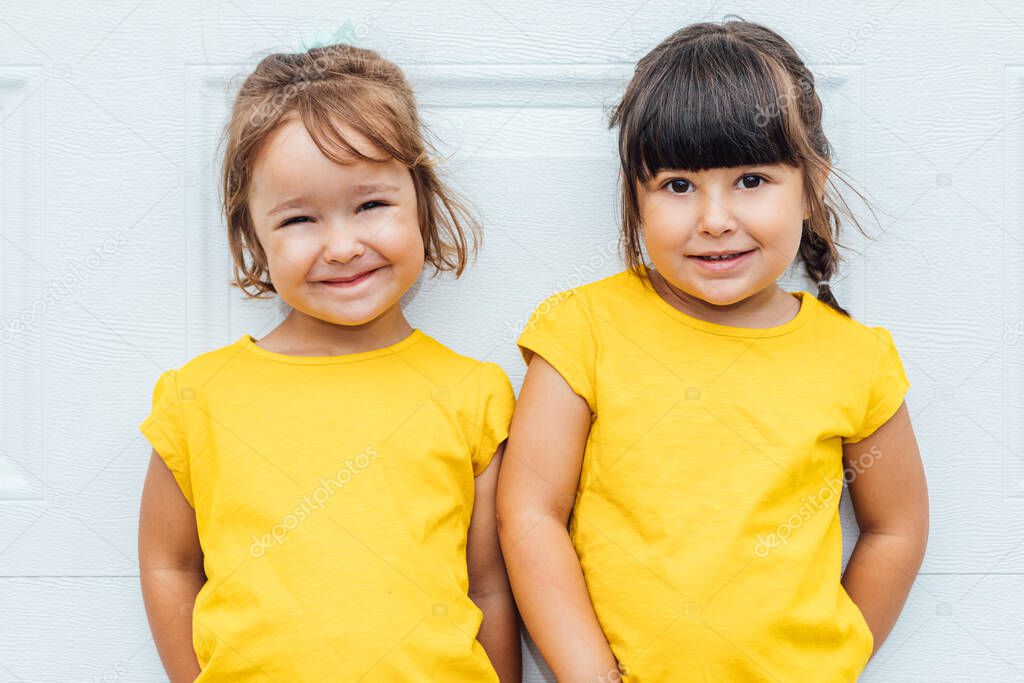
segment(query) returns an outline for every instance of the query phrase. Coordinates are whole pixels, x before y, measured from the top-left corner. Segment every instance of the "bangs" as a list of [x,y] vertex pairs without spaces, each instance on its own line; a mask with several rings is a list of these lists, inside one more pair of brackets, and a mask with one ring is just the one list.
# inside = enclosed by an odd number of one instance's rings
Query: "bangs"
[[300,117],[311,137],[324,156],[341,165],[359,161],[386,162],[394,159],[411,168],[420,155],[414,120],[404,121],[394,112],[401,111],[396,102],[383,103],[381,99],[392,99],[382,92],[371,92],[372,87],[344,88],[344,92],[330,93],[319,92],[304,98],[297,108]]
[[639,66],[635,79],[647,82],[636,89],[632,103],[624,100],[612,123],[620,125],[619,146],[623,171],[629,180],[645,182],[664,169],[700,171],[713,168],[782,163],[794,166],[799,164],[799,156],[790,138],[789,117],[798,115],[791,111],[797,100],[791,81],[782,69],[762,57],[749,46],[722,36],[711,36],[704,40],[688,41],[658,56],[653,63]]

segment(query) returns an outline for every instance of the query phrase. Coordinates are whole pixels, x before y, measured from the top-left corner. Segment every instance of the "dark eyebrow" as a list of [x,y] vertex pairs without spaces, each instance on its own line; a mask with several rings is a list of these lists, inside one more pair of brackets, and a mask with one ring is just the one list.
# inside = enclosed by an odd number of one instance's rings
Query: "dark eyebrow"
[[[352,188],[352,194],[355,196],[363,196],[380,192],[399,192],[399,187],[388,184],[361,184]],[[309,203],[308,199],[300,196],[285,201],[270,210],[267,215],[272,215],[293,208],[297,208]]]

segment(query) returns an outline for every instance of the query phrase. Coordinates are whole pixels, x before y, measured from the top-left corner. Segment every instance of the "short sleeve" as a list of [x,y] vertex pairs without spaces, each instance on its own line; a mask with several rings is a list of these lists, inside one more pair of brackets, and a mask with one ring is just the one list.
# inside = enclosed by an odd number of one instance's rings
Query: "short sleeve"
[[151,412],[138,427],[172,473],[188,503],[194,507],[188,453],[181,404],[182,396],[178,384],[177,372],[172,369],[160,375],[154,387]]
[[910,385],[890,332],[883,327],[872,327],[876,337],[873,368],[866,411],[859,427],[855,433],[843,439],[843,443],[855,443],[868,437],[889,420],[899,408]]
[[485,362],[480,364],[477,409],[475,425],[479,430],[477,444],[472,455],[474,476],[479,476],[489,465],[499,445],[507,438],[515,401],[514,391],[504,370],[494,362]]
[[525,362],[529,363],[533,353],[538,354],[558,371],[575,393],[586,400],[592,413],[596,415],[596,397],[594,376],[596,341],[590,316],[584,305],[581,294],[573,288],[553,295],[541,302],[531,315],[517,341],[518,347]]

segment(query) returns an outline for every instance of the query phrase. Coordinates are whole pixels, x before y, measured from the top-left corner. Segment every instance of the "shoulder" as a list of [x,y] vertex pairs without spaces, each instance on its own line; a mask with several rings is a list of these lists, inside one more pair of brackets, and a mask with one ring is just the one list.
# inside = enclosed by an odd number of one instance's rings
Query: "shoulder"
[[589,306],[599,305],[605,302],[635,296],[638,288],[642,286],[642,281],[640,277],[628,270],[623,270],[608,276],[561,290],[547,298],[562,297],[576,297]]
[[424,367],[428,367],[437,380],[451,386],[463,387],[467,393],[474,393],[482,389],[493,388],[502,388],[510,383],[505,370],[496,362],[480,359],[458,352],[430,335],[424,334],[423,340],[415,349],[417,355]]
[[819,323],[816,333],[841,343],[852,350],[873,350],[880,343],[885,342],[892,343],[892,336],[888,329],[880,325],[873,325],[842,314],[807,292],[808,303],[817,308],[817,319]]
[[639,277],[627,269],[600,279],[562,289],[543,298],[535,307],[526,326],[537,322],[541,319],[568,317],[580,322],[589,320],[609,309],[621,309],[639,296],[643,285]]
[[455,350],[451,347],[432,336],[424,332],[422,340],[412,349],[418,357],[436,364],[436,367],[449,371],[471,371],[485,362]]
[[881,364],[898,362],[898,353],[892,333],[884,326],[860,321],[852,317],[845,316],[827,304],[808,294],[810,304],[817,307],[816,323],[813,327],[814,342],[822,352],[822,357],[830,357],[836,368],[855,368],[860,372],[872,373],[874,367]]
[[189,416],[198,399],[205,399],[209,383],[229,363],[236,352],[237,342],[198,355],[179,366],[163,370],[155,380],[152,397],[152,411],[141,425],[142,430],[153,442],[162,456],[169,457],[167,453],[184,452],[184,446],[181,442],[168,443],[183,432]]
[[866,323],[843,315],[823,302],[818,302],[823,312],[818,318],[820,322],[815,335],[825,352],[820,355],[826,360],[829,373],[834,376],[848,379],[852,400],[847,403],[849,420],[843,439],[844,444],[855,443],[872,434],[896,413],[910,386],[910,382],[890,331],[885,326]]
[[251,360],[250,355],[242,343],[245,338],[241,337],[233,342],[199,354],[191,358],[177,368],[169,371],[177,380],[179,387],[193,387],[206,385],[209,381],[228,368],[236,368]]
[[457,352],[432,337],[428,337],[418,345],[418,359],[430,375],[432,397],[457,415],[471,442],[475,444],[473,453],[474,475],[480,475],[497,446],[506,436],[515,403],[515,393],[507,374],[498,363],[479,359]]
[[487,467],[501,442],[507,438],[508,430],[515,404],[514,390],[504,369],[496,362],[478,359],[455,351],[431,337],[417,345],[418,361],[424,361],[432,382],[431,394],[437,405],[459,425],[470,447],[469,453],[474,476],[479,476]]

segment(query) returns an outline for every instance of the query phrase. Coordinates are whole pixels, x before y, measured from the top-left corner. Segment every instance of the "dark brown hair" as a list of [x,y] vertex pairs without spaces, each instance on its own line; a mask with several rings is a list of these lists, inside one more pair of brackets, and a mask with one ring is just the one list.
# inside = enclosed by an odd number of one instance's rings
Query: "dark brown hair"
[[612,113],[610,127],[619,127],[619,147],[622,175],[622,222],[621,245],[627,267],[646,281],[637,185],[648,181],[663,169],[699,170],[746,165],[783,163],[803,169],[804,192],[810,206],[810,218],[803,221],[799,255],[809,276],[818,286],[817,297],[842,314],[850,316],[836,301],[828,283],[841,260],[837,249],[841,214],[848,217],[864,233],[842,195],[829,193],[821,181],[832,166],[832,150],[822,128],[822,106],[815,91],[814,76],[787,41],[766,27],[740,19],[719,23],[697,23],[673,33],[639,61],[624,95]]
[[[458,278],[481,243],[479,223],[468,211],[462,201],[440,181],[419,120],[413,92],[400,68],[373,51],[341,44],[313,48],[300,54],[277,53],[265,57],[239,88],[225,132],[225,149],[222,172],[222,199],[234,269],[234,285],[254,299],[275,290],[270,280],[265,252],[257,239],[248,204],[253,166],[262,144],[277,127],[292,116],[301,121],[322,153],[337,164],[357,159],[377,161],[395,159],[410,169],[417,199],[419,224],[424,243],[425,261],[435,267],[435,272],[452,271]],[[342,125],[360,133],[387,156],[381,160],[360,152],[341,134]]]

